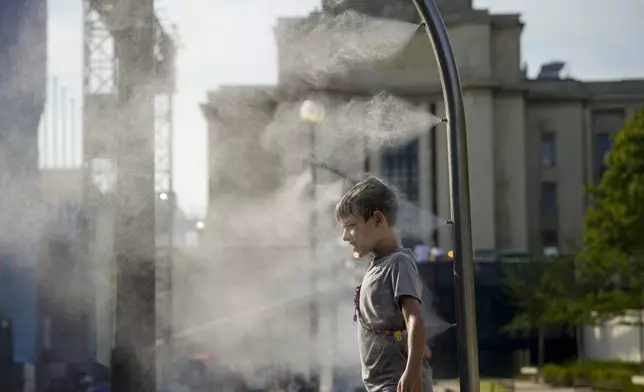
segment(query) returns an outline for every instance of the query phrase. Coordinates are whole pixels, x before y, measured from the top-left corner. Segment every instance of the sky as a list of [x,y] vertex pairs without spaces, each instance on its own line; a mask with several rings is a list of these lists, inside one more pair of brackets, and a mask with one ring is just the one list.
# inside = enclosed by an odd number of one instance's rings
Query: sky
[[[175,99],[174,177],[174,186],[181,208],[196,219],[205,216],[207,205],[207,125],[199,107],[206,99],[206,92],[222,85],[274,84],[277,78],[275,41],[272,30],[278,17],[305,15],[321,5],[321,0],[157,0],[158,13],[161,19],[176,26],[179,38],[179,50],[177,62],[177,93]],[[569,76],[584,80],[644,78],[644,52],[641,48],[644,26],[640,19],[644,12],[644,0],[474,0],[474,8],[487,8],[493,13],[520,13],[525,24],[522,36],[522,58],[528,65],[530,75],[534,75],[542,63],[554,60],[567,61]],[[68,96],[79,102],[82,95],[82,0],[49,0],[49,76],[58,80],[59,86],[66,88]],[[80,109],[75,120],[80,125]]]

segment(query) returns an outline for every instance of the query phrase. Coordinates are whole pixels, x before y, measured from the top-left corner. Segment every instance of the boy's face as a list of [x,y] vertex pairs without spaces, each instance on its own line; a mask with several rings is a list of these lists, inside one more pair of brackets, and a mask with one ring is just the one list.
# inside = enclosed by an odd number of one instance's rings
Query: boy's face
[[365,256],[372,252],[378,243],[378,237],[379,231],[376,223],[376,219],[373,216],[366,220],[362,217],[351,215],[341,219],[340,221],[343,231],[343,240],[353,246],[353,251],[358,254],[360,258]]

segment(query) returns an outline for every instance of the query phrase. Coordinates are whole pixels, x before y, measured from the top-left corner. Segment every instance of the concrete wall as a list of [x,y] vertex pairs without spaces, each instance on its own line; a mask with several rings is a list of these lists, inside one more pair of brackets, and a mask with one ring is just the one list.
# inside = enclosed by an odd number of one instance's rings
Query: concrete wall
[[[254,94],[251,90],[248,103],[243,101],[247,96],[242,92],[231,91],[211,94],[210,101],[203,108],[209,125],[208,150],[209,172],[209,199],[216,200],[237,195],[261,195],[275,190],[277,183],[277,174],[281,168],[278,155],[265,150],[262,146],[262,135],[266,127],[271,123],[273,114],[270,106],[263,106],[271,103],[270,98],[262,91]],[[224,213],[216,210],[217,203],[210,203],[208,215],[219,217]],[[207,228],[216,228],[216,220],[208,219]]]
[[529,249],[527,181],[528,177],[527,166],[527,144],[525,128],[526,116],[525,102],[523,96],[520,92],[497,92],[494,98],[494,141],[495,201],[496,248]]
[[[490,249],[500,247],[527,247],[528,240],[526,166],[526,136],[524,131],[525,113],[523,96],[519,93],[494,94],[488,89],[465,90],[464,97],[466,112],[473,238],[474,248],[479,249]],[[446,125],[439,125],[436,129],[437,146],[434,152],[437,157],[437,196],[440,218],[449,218],[449,194]],[[447,248],[451,247],[451,234],[449,226],[439,229],[439,245]],[[437,115],[444,116],[444,103],[437,103]]]
[[639,326],[628,324],[635,324],[639,321],[638,311],[631,311],[625,316],[611,319],[595,326],[586,326],[584,329],[584,349],[588,358],[599,360],[617,360],[633,362],[642,362],[640,350],[641,345],[640,336],[641,331]]
[[466,22],[448,27],[448,32],[451,43],[453,47],[460,75],[463,80],[489,80],[492,75],[491,42],[492,31],[490,23],[474,22]]
[[494,100],[491,91],[480,90],[464,91],[464,100],[467,124],[468,149],[471,202],[472,230],[474,249],[492,249],[496,248],[495,199],[495,186],[496,180],[494,162],[495,143],[494,136]]
[[[528,185],[528,206],[531,216],[530,223],[534,249],[539,249],[541,230],[557,230],[560,251],[566,252],[581,244],[583,215],[585,211],[584,201],[585,171],[585,157],[584,136],[585,113],[581,101],[547,102],[529,102],[527,106],[527,124],[529,156]],[[557,185],[557,218],[540,217],[540,205],[541,185],[542,181],[554,181]],[[542,168],[539,160],[540,136],[542,132],[554,132],[556,143],[556,162],[554,167]]]
[[521,51],[520,42],[522,26],[518,15],[503,15],[499,17],[492,16],[493,21],[491,33],[490,57],[492,61],[492,75],[495,80],[507,83],[514,83],[518,82],[522,79],[521,62]]
[[[404,0],[379,0],[373,1],[353,0],[348,0],[340,2],[333,0],[323,0],[323,9],[328,10],[333,10],[336,12],[341,12],[347,9],[353,9],[363,13],[379,17],[393,18],[412,21],[415,21],[418,17],[417,11],[411,2]],[[436,3],[442,15],[469,11],[472,7],[472,0],[437,0]]]
[[[495,156],[496,151],[495,138],[498,128],[495,124],[495,100],[491,90],[487,89],[464,90],[464,102],[466,111],[467,133],[467,142],[469,167],[473,242],[475,249],[492,249],[496,247],[497,237],[496,189]],[[435,150],[437,165],[437,182],[438,214],[441,218],[450,219],[449,182],[448,176],[449,170],[448,163],[447,126],[442,124],[436,128],[436,145]],[[439,246],[449,249],[452,245],[450,226],[439,228]],[[440,102],[437,106],[437,116],[445,116],[444,104]]]

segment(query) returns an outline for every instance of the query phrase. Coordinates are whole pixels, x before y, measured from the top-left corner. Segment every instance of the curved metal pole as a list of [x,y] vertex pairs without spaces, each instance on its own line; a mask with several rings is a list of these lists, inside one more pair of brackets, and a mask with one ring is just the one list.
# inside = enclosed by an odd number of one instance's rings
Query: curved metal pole
[[423,20],[436,57],[443,91],[448,128],[448,153],[451,219],[454,245],[454,267],[456,306],[458,334],[458,349],[460,384],[460,392],[479,392],[478,354],[474,286],[474,268],[471,227],[469,182],[465,115],[460,81],[456,64],[445,26],[434,0],[412,0]]

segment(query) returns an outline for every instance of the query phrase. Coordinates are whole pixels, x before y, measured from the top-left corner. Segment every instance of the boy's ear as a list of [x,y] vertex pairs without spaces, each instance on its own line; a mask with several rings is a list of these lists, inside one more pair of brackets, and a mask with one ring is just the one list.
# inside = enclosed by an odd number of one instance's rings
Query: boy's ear
[[376,226],[376,227],[380,227],[385,225],[386,223],[386,218],[383,213],[379,211],[375,211],[373,215],[375,220]]

